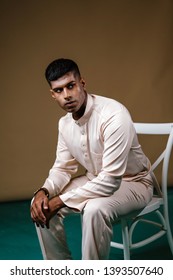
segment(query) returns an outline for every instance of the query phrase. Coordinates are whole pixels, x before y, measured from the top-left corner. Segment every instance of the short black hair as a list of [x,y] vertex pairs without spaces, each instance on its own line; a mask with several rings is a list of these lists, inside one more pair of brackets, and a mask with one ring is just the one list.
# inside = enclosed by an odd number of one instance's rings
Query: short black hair
[[67,73],[69,72],[73,72],[76,76],[76,74],[80,76],[80,72],[78,66],[74,61],[70,59],[61,58],[53,61],[47,66],[45,73],[46,80],[47,80],[50,85],[51,80],[52,81],[54,81],[63,76]]

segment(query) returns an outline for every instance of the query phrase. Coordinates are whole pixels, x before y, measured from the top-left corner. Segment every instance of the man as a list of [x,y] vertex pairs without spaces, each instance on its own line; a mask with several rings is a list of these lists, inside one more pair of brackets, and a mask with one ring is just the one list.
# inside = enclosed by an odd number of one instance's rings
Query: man
[[[139,144],[131,118],[129,113],[123,105],[112,99],[87,93],[84,80],[81,76],[79,69],[76,63],[69,59],[57,59],[48,66],[45,73],[46,78],[50,86],[51,95],[61,108],[65,110],[67,114],[59,120],[59,130],[56,159],[54,164],[42,188],[35,192],[31,207],[31,215],[32,219],[37,225],[44,246],[47,259],[70,259],[72,258],[66,242],[63,224],[63,218],[67,215],[73,212],[79,212],[82,216],[82,260],[107,259],[109,255],[110,243],[112,235],[112,223],[117,221],[121,216],[127,214],[132,211],[140,209],[146,206],[152,197],[153,189],[153,182],[150,173],[150,162],[144,154]],[[76,173],[78,169],[78,164],[80,164],[86,169],[86,173],[82,176],[72,179],[72,175]]]

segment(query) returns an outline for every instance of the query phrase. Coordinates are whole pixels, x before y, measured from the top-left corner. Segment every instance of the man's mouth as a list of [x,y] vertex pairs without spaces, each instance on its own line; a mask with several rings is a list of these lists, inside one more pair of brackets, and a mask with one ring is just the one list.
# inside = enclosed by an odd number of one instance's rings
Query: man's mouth
[[73,107],[75,102],[76,101],[70,101],[65,103],[65,107]]

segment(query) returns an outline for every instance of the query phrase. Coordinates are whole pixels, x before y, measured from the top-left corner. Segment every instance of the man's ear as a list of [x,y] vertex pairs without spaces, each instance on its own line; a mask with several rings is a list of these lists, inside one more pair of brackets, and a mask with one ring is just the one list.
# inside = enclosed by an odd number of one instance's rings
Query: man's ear
[[81,82],[83,86],[84,90],[85,89],[86,83],[84,79],[82,78],[81,77]]
[[54,100],[55,99],[55,95],[54,90],[53,92],[50,88],[51,96]]

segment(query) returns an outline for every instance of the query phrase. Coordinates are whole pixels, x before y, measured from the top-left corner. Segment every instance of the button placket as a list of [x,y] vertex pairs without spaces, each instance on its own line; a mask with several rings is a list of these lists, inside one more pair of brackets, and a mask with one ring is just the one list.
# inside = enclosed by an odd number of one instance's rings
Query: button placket
[[83,152],[85,158],[87,158],[88,153],[87,148],[87,138],[86,129],[86,125],[84,125],[80,128],[81,132],[81,148]]

